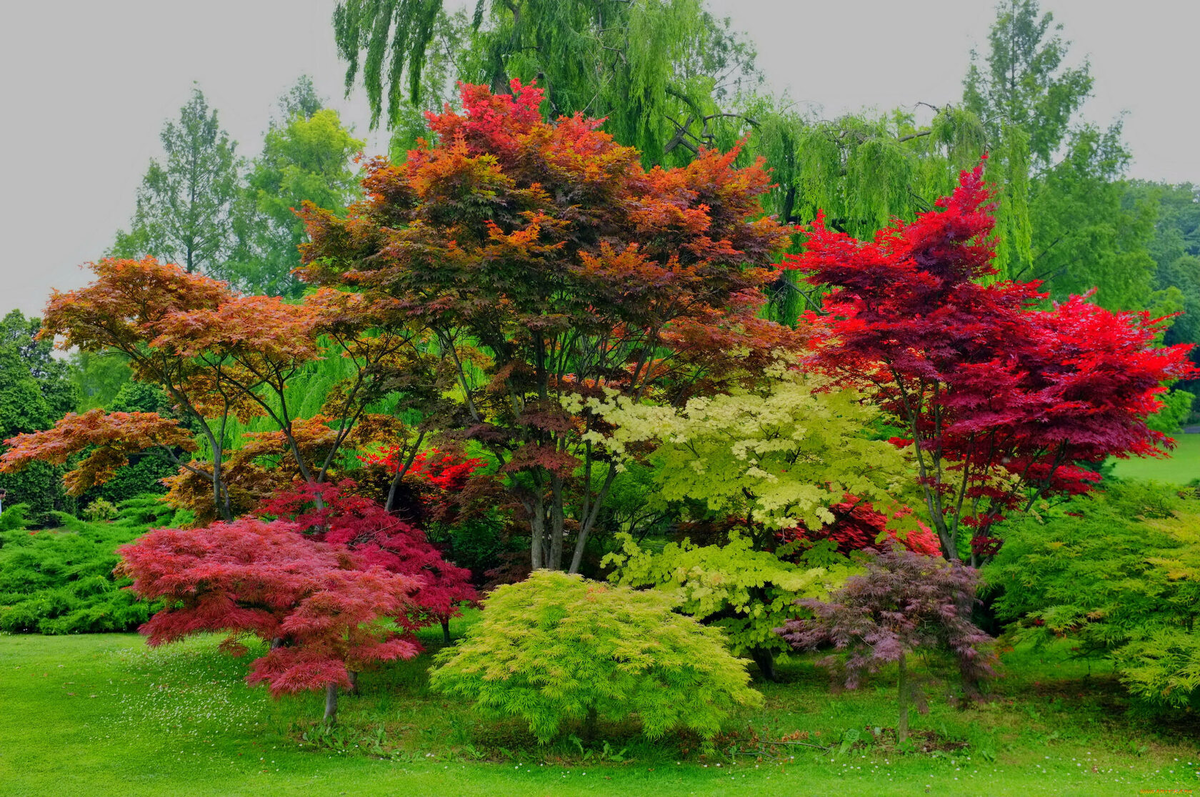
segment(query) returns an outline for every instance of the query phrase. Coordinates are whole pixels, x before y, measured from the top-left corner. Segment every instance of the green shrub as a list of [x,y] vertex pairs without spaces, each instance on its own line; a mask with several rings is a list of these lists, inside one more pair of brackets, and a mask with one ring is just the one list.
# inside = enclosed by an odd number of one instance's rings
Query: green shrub
[[749,687],[745,665],[726,651],[724,633],[672,612],[672,599],[660,592],[638,592],[556,572],[538,570],[524,582],[498,587],[485,602],[482,618],[457,646],[440,652],[430,683],[436,690],[474,700],[478,709],[490,718],[521,717],[540,741],[547,742],[559,734],[565,723],[584,723],[590,729],[598,718],[613,721],[637,717],[647,737],[656,738],[673,729],[690,729],[708,740],[719,731],[723,719],[738,705],[761,705],[761,695]]
[[83,512],[84,516],[90,521],[95,522],[110,521],[116,518],[118,512],[117,507],[107,500],[101,498],[94,501],[85,508]]
[[854,571],[847,558],[837,554],[833,542],[820,542],[795,555],[800,564],[784,561],[774,552],[753,550],[751,539],[735,533],[726,545],[695,546],[688,541],[666,544],[660,552],[641,547],[627,534],[615,535],[621,549],[606,556],[602,563],[614,567],[609,579],[623,585],[638,588],[651,586],[676,597],[679,611],[727,630],[733,654],[752,656],[764,678],[774,680],[774,657],[791,649],[775,630],[808,613],[795,602],[801,599],[822,599],[843,584]]
[[1004,546],[984,572],[985,581],[998,591],[995,606],[999,619],[1012,622],[1012,636],[1039,644],[1066,637],[1076,640],[1082,654],[1104,656],[1112,661],[1125,685],[1136,698],[1153,706],[1171,708],[1200,707],[1200,527],[1200,501],[1180,499],[1173,489],[1144,484],[1126,484],[1108,493],[1074,500],[1048,518],[1029,517],[1006,524]]
[[123,501],[119,508],[110,506],[115,519],[110,522],[87,522],[63,513],[54,513],[60,529],[33,532],[25,531],[21,504],[6,509],[0,519],[0,632],[60,634],[131,631],[146,622],[156,607],[141,601],[123,587],[130,583],[128,579],[116,580],[111,572],[118,562],[115,549],[141,536],[150,526],[170,526],[176,511],[160,502],[155,495]]
[[26,528],[30,525],[31,521],[29,517],[30,507],[28,504],[20,503],[11,506],[3,510],[0,514],[0,531],[22,530]]

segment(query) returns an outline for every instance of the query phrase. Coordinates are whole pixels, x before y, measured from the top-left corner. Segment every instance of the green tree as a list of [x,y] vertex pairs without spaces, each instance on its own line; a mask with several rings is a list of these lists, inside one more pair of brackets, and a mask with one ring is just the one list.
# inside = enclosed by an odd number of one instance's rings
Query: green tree
[[82,412],[99,407],[107,407],[123,388],[132,378],[132,371],[128,365],[128,358],[118,352],[94,352],[74,351],[69,358],[71,380],[78,392],[80,400],[76,411]]
[[[1179,291],[1177,308],[1184,313],[1174,320],[1164,339],[1167,344],[1200,343],[1200,189],[1190,184],[1176,185],[1133,181],[1126,184],[1125,204],[1152,202],[1158,210],[1152,239],[1147,248],[1155,263],[1154,286],[1157,291]],[[1193,352],[1193,360],[1200,364],[1200,348]]]
[[[51,357],[52,342],[35,337],[41,326],[38,319],[26,317],[15,309],[0,321],[0,441],[16,435],[50,428],[60,417],[76,408],[79,396],[69,376],[67,362]],[[73,508],[61,485],[61,470],[42,463],[37,463],[23,473],[0,475],[0,488],[7,491],[6,501],[12,504],[29,504],[36,523],[48,522],[50,511]]]
[[232,210],[238,190],[238,161],[234,143],[219,125],[216,109],[211,111],[201,90],[195,87],[190,101],[181,108],[178,121],[167,121],[160,136],[166,158],[161,163],[153,159],[138,192],[136,208],[129,231],[119,231],[110,254],[117,257],[135,258],[147,255],[178,264],[188,272],[223,276],[224,264],[232,245]]
[[498,587],[485,603],[481,622],[472,626],[461,643],[440,653],[429,682],[435,690],[473,700],[483,715],[497,719],[520,717],[543,744],[560,734],[567,723],[580,723],[590,736],[598,720],[618,722],[635,715],[647,737],[657,738],[673,730],[690,730],[709,740],[718,732],[724,719],[738,706],[761,706],[762,696],[749,687],[745,666],[726,651],[723,632],[672,611],[674,601],[665,594],[614,587],[561,573],[539,570],[522,583]]
[[280,101],[280,109],[289,115],[282,123],[272,125],[266,134],[262,154],[256,159],[246,179],[239,223],[240,250],[228,267],[228,278],[243,291],[257,294],[297,296],[304,286],[290,272],[301,265],[298,246],[307,240],[302,222],[293,211],[308,201],[321,208],[344,208],[357,195],[357,179],[350,160],[365,144],[344,127],[336,111],[318,106],[321,100],[303,78]]
[[1070,45],[1058,35],[1063,26],[1054,23],[1052,13],[1041,14],[1038,0],[1007,0],[997,6],[997,17],[990,30],[988,50],[981,63],[978,54],[972,52],[972,62],[964,83],[964,100],[967,108],[977,114],[987,126],[992,143],[1002,143],[1010,129],[1018,128],[1028,134],[1027,146],[1037,169],[1047,168],[1065,137],[1078,110],[1091,93],[1093,83],[1088,62],[1073,68],[1063,66]]
[[1034,259],[1019,277],[1040,279],[1056,301],[1097,288],[1095,302],[1109,309],[1142,309],[1151,306],[1157,266],[1148,249],[1154,237],[1155,203],[1150,199],[1130,198],[1121,177],[1131,157],[1121,140],[1121,125],[1115,124],[1103,131],[1091,125],[1082,125],[1069,133],[1063,159],[1046,170],[1038,179],[1032,197]]

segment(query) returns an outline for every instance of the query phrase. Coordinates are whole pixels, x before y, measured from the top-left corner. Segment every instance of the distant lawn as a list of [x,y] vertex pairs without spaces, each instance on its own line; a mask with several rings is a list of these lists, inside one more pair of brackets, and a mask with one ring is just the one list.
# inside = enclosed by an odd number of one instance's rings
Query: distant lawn
[[1152,480],[1168,483],[1185,484],[1196,478],[1200,478],[1200,434],[1181,434],[1174,435],[1177,445],[1169,458],[1131,458],[1127,460],[1115,460],[1114,474],[1122,478]]
[[[342,725],[318,746],[311,742],[322,705],[319,694],[274,701],[240,681],[247,663],[219,653],[212,636],[152,651],[135,635],[0,636],[0,795],[121,795],[403,795],[750,795],[1124,795],[1198,787],[1200,733],[1185,721],[1169,724],[1131,717],[1110,666],[1067,659],[1066,652],[1011,651],[992,701],[960,711],[936,696],[929,714],[912,718],[915,730],[936,735],[939,749],[901,753],[890,746],[841,746],[849,730],[869,738],[872,727],[894,723],[894,688],[882,678],[853,693],[831,694],[826,676],[807,659],[782,665],[783,684],[757,684],[766,697],[766,707],[737,716],[715,750],[703,757],[692,739],[670,736],[652,744],[629,736],[629,729],[601,727],[599,739],[539,747],[519,728],[482,723],[468,707],[429,692],[426,685],[427,657],[363,676],[363,696],[342,698]],[[425,639],[436,648],[436,631]]]

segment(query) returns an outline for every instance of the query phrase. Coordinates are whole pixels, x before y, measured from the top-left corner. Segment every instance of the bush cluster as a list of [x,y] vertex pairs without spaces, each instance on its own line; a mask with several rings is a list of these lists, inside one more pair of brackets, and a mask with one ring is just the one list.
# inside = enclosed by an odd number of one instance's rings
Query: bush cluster
[[113,521],[84,521],[59,512],[55,515],[61,529],[27,531],[28,506],[16,505],[6,509],[0,519],[0,632],[58,634],[132,631],[148,620],[157,607],[141,601],[124,588],[130,580],[115,578],[112,571],[119,561],[115,550],[142,535],[151,525],[166,526],[177,520],[174,510],[158,502],[157,496],[146,496],[122,502]]

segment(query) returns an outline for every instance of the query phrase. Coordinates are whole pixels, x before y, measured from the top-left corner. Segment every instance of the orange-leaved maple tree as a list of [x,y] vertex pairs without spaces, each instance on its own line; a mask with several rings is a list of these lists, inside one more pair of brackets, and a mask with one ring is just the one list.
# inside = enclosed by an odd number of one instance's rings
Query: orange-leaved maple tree
[[[365,410],[398,382],[419,380],[434,391],[437,383],[417,363],[427,358],[418,332],[397,323],[382,328],[379,317],[355,295],[326,288],[294,305],[276,297],[240,296],[225,284],[149,258],[141,260],[105,259],[89,265],[96,278],[80,290],[53,293],[43,318],[43,335],[59,338],[60,346],[89,352],[116,351],[126,355],[135,379],[159,386],[171,400],[176,414],[205,441],[207,461],[187,461],[172,482],[172,501],[195,511],[201,523],[217,516],[229,520],[296,476],[313,483],[323,481],[336,466],[339,451],[354,441],[392,443],[405,432],[393,417],[370,417]],[[106,420],[90,414],[85,421],[69,417],[41,437],[16,438],[0,467],[14,468],[44,453],[58,456],[95,451],[83,462],[98,466],[102,455],[112,463],[142,447],[197,449],[179,445],[184,436],[166,419],[116,417]],[[349,376],[330,390],[319,420],[298,418],[289,403],[287,384],[314,360],[339,355],[353,364]],[[243,451],[227,439],[230,418],[245,420],[267,417],[277,431],[259,434]],[[91,484],[112,474],[107,465],[70,478]]]
[[1144,312],[1109,312],[1077,296],[1048,308],[1036,282],[995,281],[994,198],[979,168],[962,173],[959,188],[909,225],[899,221],[865,242],[825,228],[820,218],[810,228],[804,253],[786,257],[786,266],[799,269],[811,285],[829,287],[822,316],[810,316],[817,335],[809,363],[833,376],[838,385],[864,388],[906,433],[892,442],[912,449],[927,510],[946,558],[960,558],[960,536],[967,537],[973,564],[990,557],[1001,543],[992,529],[1007,511],[1027,510],[1044,497],[1085,492],[1099,479],[1095,469],[1109,457],[1160,455],[1173,441],[1146,426],[1146,417],[1159,408],[1163,382],[1193,376],[1186,346],[1159,347],[1155,342],[1164,322]]
[[[394,324],[417,324],[431,335],[431,349],[452,366],[457,383],[445,431],[484,446],[497,460],[509,491],[529,521],[532,567],[577,570],[617,471],[589,437],[601,423],[584,404],[609,392],[674,404],[724,388],[729,381],[771,361],[770,350],[794,344],[795,332],[759,317],[764,287],[776,277],[773,260],[790,231],[762,214],[759,202],[771,181],[759,162],[738,168],[739,152],[702,152],[685,168],[643,170],[636,150],[616,144],[596,120],[576,116],[547,121],[539,113],[543,90],[513,81],[510,94],[493,94],[486,86],[461,86],[462,110],[428,115],[433,141],[423,142],[401,164],[379,159],[367,163],[363,198],[344,216],[310,207],[303,211],[311,242],[302,247],[306,281],[355,290],[390,311]],[[574,538],[568,566],[563,547]]]
[[249,633],[270,644],[269,653],[253,661],[247,681],[266,683],[273,695],[325,688],[327,721],[336,715],[338,687],[353,688],[352,675],[379,662],[414,658],[422,649],[410,634],[396,632],[386,618],[407,616],[413,606],[413,595],[422,585],[421,578],[402,574],[366,562],[350,548],[311,539],[297,525],[281,520],[269,522],[249,517],[192,530],[156,529],[118,551],[122,559],[117,572],[133,579],[132,590],[145,599],[163,601],[164,607],[139,629],[154,646],[199,633],[228,632],[223,648],[238,655],[247,650],[237,637]]

